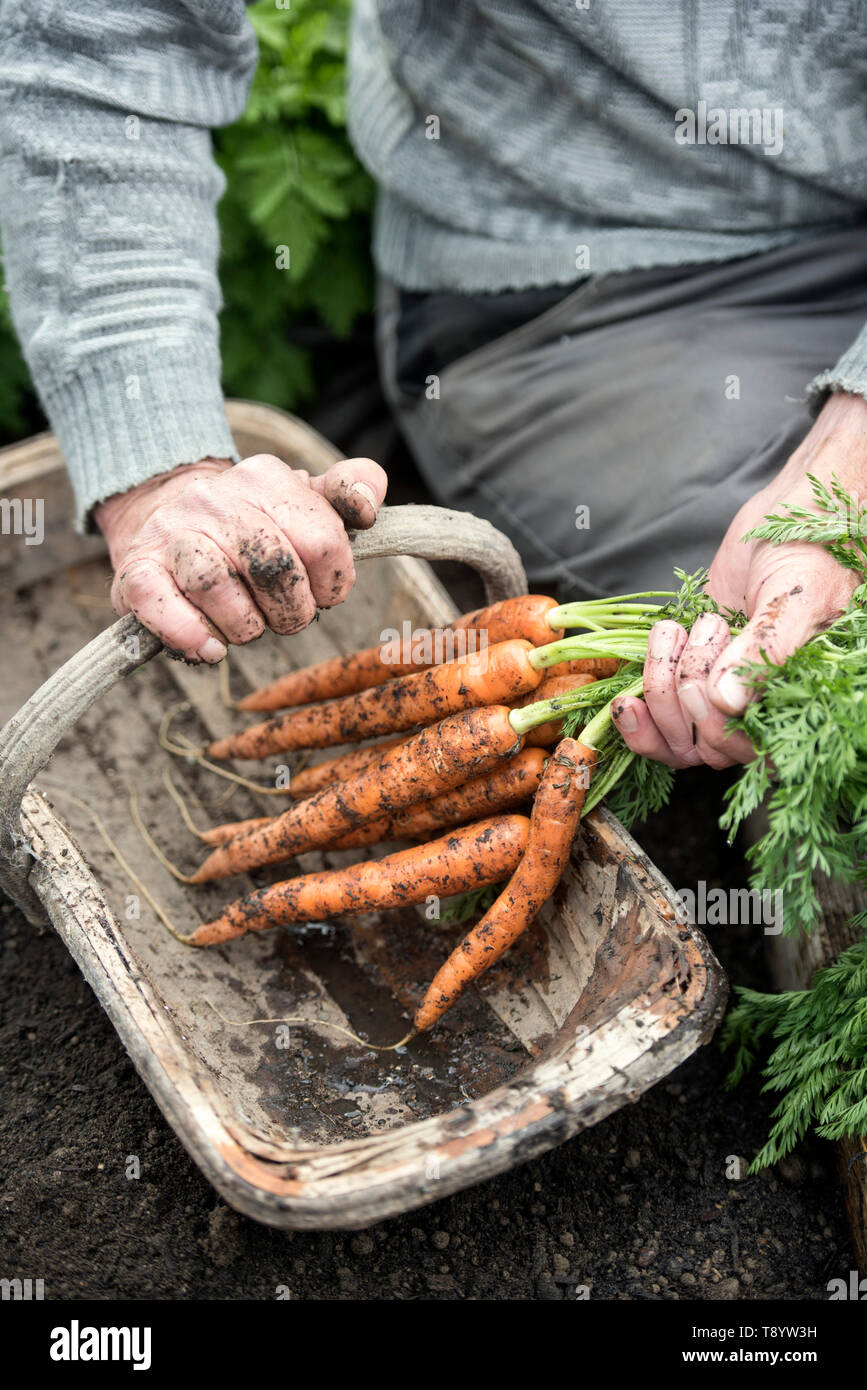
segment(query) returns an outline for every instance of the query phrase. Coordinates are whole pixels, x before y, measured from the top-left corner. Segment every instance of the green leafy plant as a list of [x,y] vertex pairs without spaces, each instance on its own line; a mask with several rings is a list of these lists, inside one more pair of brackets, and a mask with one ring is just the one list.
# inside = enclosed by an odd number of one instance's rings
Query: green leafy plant
[[505,886],[501,883],[468,890],[451,898],[441,910],[438,920],[440,924],[454,925],[467,923],[481,917],[490,908]]
[[[723,1032],[723,1047],[734,1050],[734,1062],[726,1086],[735,1086],[754,1065],[760,1044],[767,1037],[775,1042],[763,1070],[764,1090],[782,1093],[768,1140],[751,1164],[752,1173],[779,1160],[793,1149],[813,1124],[819,1137],[835,1140],[867,1129],[867,939],[843,951],[834,963],[817,973],[810,989],[771,995],[740,988],[738,1005],[730,1012]],[[867,927],[867,916],[861,914],[857,924]]]
[[758,663],[748,673],[761,682],[761,696],[733,723],[749,737],[758,755],[728,791],[722,823],[730,838],[758,805],[766,803],[768,831],[749,851],[753,887],[771,886],[783,894],[786,934],[812,930],[820,911],[813,878],[817,872],[849,884],[864,880],[867,857],[867,587],[860,587],[843,616],[780,664]]
[[21,352],[12,324],[5,287],[0,279],[0,444],[9,443],[21,438],[25,434],[44,427],[31,383],[29,372]]
[[245,113],[237,123],[215,135],[216,157],[227,175],[227,190],[220,206],[221,246],[220,276],[225,305],[220,323],[224,386],[228,395],[245,396],[290,409],[313,395],[316,383],[311,343],[328,335],[347,338],[359,317],[373,307],[373,276],[369,245],[373,184],[354,156],[346,134],[345,65],[350,0],[293,0],[291,10],[276,9],[270,0],[260,0],[247,11],[259,39],[260,60]]
[[[271,0],[261,0],[247,9],[259,41],[260,59],[246,110],[238,123],[214,134],[215,154],[227,177],[227,191],[220,204],[223,382],[226,393],[293,409],[314,395],[317,384],[317,344],[322,344],[322,359],[334,338],[346,338],[373,303],[373,274],[369,245],[373,184],[355,157],[346,134],[345,67],[350,0],[292,0],[291,9],[277,9]],[[11,441],[42,426],[28,372],[16,341],[4,293],[0,294],[0,436]]]

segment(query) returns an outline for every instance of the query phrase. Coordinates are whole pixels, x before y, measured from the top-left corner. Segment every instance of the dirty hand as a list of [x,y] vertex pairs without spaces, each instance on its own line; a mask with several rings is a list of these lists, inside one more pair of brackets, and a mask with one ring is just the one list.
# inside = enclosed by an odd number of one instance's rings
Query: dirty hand
[[279,634],[297,633],[312,621],[318,609],[340,604],[352,588],[355,572],[346,526],[364,530],[372,525],[386,493],[387,479],[382,467],[370,459],[353,459],[334,464],[325,474],[311,477],[304,469],[293,469],[272,455],[261,454],[233,466],[229,460],[206,459],[153,478],[98,505],[93,515],[107,542],[115,574],[110,597],[118,614],[131,612],[170,649],[193,661],[218,662],[226,653],[227,643],[243,644],[259,637],[267,626]]
[[625,698],[614,713],[617,727],[632,750],[678,768],[703,763],[718,769],[752,760],[755,752],[744,734],[725,734],[726,719],[743,711],[750,699],[758,697],[736,675],[737,668],[760,660],[763,651],[772,662],[780,662],[844,611],[860,576],[842,567],[822,546],[804,542],[776,546],[764,541],[741,542],[742,536],[770,514],[785,511],[788,504],[812,508],[813,498],[807,472],[830,484],[833,474],[856,499],[867,486],[867,400],[840,392],[829,398],[809,433],[773,482],[756,494],[737,512],[710,568],[708,590],[722,608],[744,611],[750,622],[733,640],[723,618],[708,614],[697,620],[689,634],[676,622],[662,621],[652,629],[644,674],[644,700]]

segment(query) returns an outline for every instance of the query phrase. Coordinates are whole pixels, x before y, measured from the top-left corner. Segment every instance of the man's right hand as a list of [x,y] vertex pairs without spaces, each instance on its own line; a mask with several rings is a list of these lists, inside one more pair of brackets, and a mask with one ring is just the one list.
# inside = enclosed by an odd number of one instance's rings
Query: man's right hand
[[312,622],[318,608],[330,608],[346,599],[356,576],[346,528],[366,529],[372,526],[386,493],[387,476],[372,459],[351,459],[336,464],[318,477],[290,467],[272,455],[256,455],[234,465],[230,461],[210,459],[183,466],[100,503],[93,515],[107,542],[114,571],[111,598],[119,615],[131,612],[170,649],[193,661],[218,662],[226,653],[227,643],[240,644],[256,639],[268,627],[280,634],[296,633]]

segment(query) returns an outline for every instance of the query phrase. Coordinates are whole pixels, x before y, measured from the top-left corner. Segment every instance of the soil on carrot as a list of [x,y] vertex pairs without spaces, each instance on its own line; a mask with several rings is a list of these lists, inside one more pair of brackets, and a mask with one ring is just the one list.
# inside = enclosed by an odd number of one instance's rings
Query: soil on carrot
[[[52,932],[37,933],[8,905],[2,910],[0,1080],[0,1272],[6,1277],[42,1277],[50,1298],[273,1299],[280,1284],[299,1299],[571,1299],[588,1286],[592,1299],[824,1299],[828,1281],[853,1268],[831,1146],[811,1141],[770,1174],[738,1180],[731,1174],[756,1151],[767,1129],[769,1104],[754,1080],[730,1095],[720,1091],[726,1064],[714,1041],[641,1099],[550,1154],[491,1182],[359,1233],[283,1233],[260,1226],[228,1209],[198,1172],[161,1116],[68,953]],[[711,772],[682,775],[676,805],[638,837],[676,887],[741,887],[745,880],[742,855],[726,848],[715,824],[721,779]],[[765,987],[760,926],[709,928],[713,945],[732,979]]]

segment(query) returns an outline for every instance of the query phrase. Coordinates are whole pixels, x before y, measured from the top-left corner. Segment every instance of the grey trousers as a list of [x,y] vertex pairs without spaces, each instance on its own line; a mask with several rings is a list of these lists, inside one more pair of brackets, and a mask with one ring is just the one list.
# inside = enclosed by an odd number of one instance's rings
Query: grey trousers
[[[621,273],[586,281],[531,318],[409,385],[396,368],[402,298],[388,281],[380,285],[378,348],[384,389],[396,419],[437,502],[484,516],[509,535],[524,559],[532,588],[565,599],[670,587],[674,565],[690,570],[709,564],[737,508],[776,474],[812,424],[804,389],[815,374],[833,365],[867,320],[867,227],[827,234],[775,252],[721,264]],[[455,342],[446,320],[457,296],[445,296],[430,333]]]

